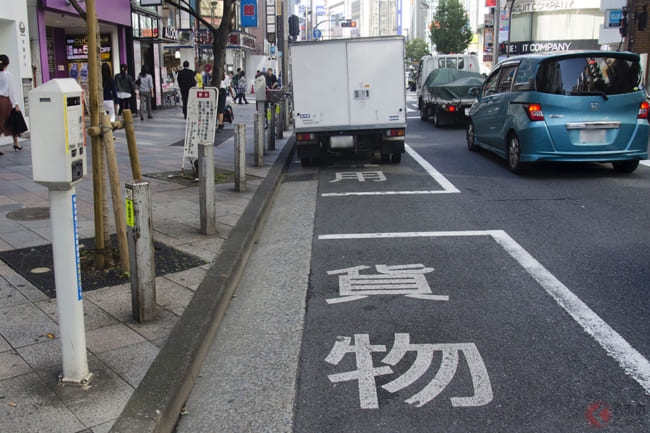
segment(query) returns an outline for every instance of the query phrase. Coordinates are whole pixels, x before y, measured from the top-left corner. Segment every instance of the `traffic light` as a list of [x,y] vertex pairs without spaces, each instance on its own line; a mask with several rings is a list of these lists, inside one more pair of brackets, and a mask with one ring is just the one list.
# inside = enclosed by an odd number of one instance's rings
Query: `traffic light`
[[358,27],[357,26],[357,22],[349,19],[348,19],[341,21],[341,27],[354,28]]
[[289,30],[289,35],[293,37],[297,37],[300,33],[299,23],[299,19],[297,15],[292,15],[288,18]]

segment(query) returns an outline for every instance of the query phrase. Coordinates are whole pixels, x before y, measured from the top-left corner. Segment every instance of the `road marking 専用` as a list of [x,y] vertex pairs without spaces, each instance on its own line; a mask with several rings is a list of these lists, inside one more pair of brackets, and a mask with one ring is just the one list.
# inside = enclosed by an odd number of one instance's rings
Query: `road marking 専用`
[[460,191],[445,177],[438,171],[427,161],[423,158],[408,145],[405,143],[405,151],[443,188],[440,190],[422,190],[400,191],[378,191],[356,192],[334,193],[323,193],[321,197],[365,196],[398,195],[414,195],[435,194],[460,193]]
[[478,230],[474,231],[449,231],[415,232],[361,233],[319,235],[318,240],[384,239],[407,238],[448,237],[490,236],[540,284],[544,289],[583,329],[588,334],[622,367],[625,373],[636,381],[642,386],[646,393],[650,393],[650,362],[602,319],[588,306],[503,230]]

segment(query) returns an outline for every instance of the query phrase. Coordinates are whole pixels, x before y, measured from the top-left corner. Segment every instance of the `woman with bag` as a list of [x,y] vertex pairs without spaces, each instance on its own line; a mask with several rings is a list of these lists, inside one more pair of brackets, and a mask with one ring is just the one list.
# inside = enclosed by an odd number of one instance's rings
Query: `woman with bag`
[[[15,116],[19,116],[22,120],[22,115],[20,112],[20,107],[16,100],[13,87],[13,79],[11,73],[6,70],[9,64],[9,57],[3,54],[0,57],[0,135],[2,134],[13,137],[13,147],[15,151],[21,150],[22,146],[18,145],[18,134],[25,131],[18,132],[13,125],[6,123],[15,109]],[[4,155],[1,150],[0,155]]]
[[135,83],[130,74],[127,73],[127,64],[121,64],[119,73],[115,75],[115,81],[120,109],[119,114],[121,116],[124,109],[131,109],[131,99],[135,94]]

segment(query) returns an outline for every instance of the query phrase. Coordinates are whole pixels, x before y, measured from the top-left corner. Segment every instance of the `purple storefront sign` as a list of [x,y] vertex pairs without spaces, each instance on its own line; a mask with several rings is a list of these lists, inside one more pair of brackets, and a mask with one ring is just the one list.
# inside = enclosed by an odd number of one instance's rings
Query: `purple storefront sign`
[[[96,9],[97,15],[100,20],[131,27],[131,9],[130,0],[112,0],[110,1],[96,1]],[[67,0],[42,0],[43,8],[65,12],[75,15],[78,15],[76,10],[71,6]],[[85,9],[85,3],[81,2],[81,7]]]

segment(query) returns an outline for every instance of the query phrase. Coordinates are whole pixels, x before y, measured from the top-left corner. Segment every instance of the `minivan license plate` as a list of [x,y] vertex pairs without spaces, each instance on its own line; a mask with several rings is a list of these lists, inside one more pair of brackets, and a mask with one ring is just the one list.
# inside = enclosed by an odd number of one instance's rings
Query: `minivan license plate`
[[580,132],[580,144],[600,144],[605,143],[606,139],[606,129],[581,129]]

